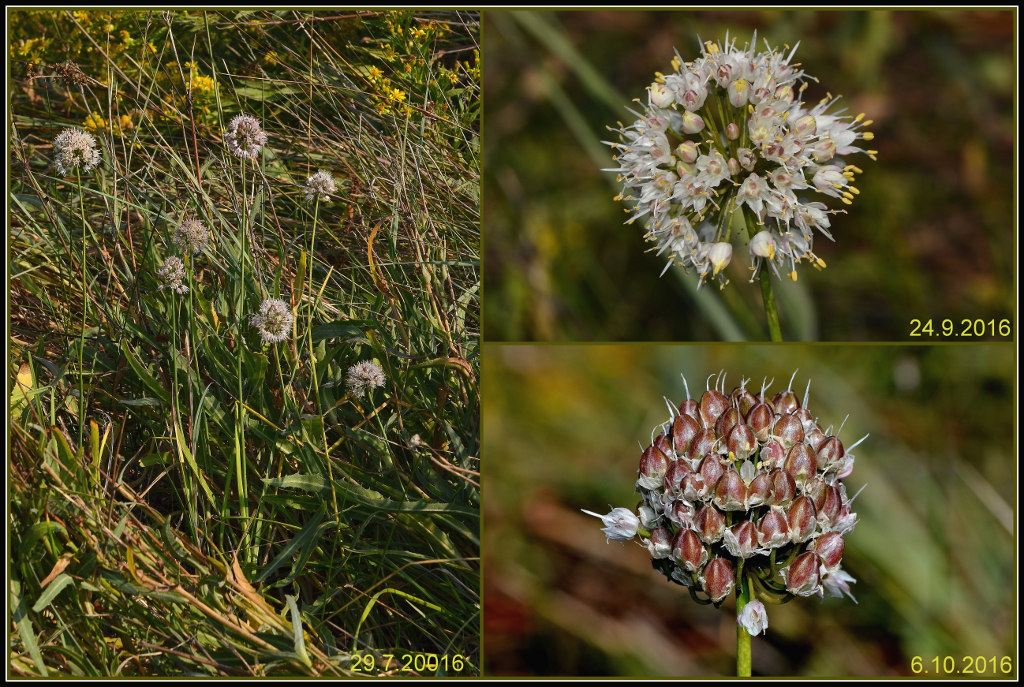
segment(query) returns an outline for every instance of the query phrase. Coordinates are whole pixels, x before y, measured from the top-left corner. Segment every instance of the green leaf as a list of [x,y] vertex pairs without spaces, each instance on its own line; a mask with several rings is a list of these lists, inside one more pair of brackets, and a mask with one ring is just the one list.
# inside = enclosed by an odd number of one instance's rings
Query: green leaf
[[62,573],[52,580],[39,597],[32,608],[33,612],[38,613],[47,608],[56,596],[67,586],[74,583],[74,579],[66,573]]

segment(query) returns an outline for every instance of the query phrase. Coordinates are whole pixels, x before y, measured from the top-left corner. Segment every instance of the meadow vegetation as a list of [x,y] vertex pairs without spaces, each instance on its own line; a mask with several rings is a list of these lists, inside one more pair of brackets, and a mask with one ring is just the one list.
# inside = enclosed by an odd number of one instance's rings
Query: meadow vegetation
[[[210,676],[479,673],[479,72],[477,14],[457,12],[231,11],[122,12],[42,10],[9,13],[11,84],[9,163],[9,593],[12,631],[9,676]],[[68,128],[93,136],[101,158],[95,168],[55,166],[55,139]],[[240,155],[229,130],[239,114],[256,118],[267,139],[254,155]]]

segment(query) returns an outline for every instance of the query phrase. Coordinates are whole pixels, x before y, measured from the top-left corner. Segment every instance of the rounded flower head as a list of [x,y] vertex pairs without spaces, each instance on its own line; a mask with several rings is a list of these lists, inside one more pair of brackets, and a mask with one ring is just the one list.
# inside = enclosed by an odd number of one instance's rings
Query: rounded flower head
[[294,318],[288,305],[284,300],[270,298],[263,301],[258,312],[251,317],[251,324],[258,329],[263,340],[267,343],[279,343],[287,339],[290,334]]
[[188,287],[182,284],[186,274],[184,264],[180,258],[172,256],[166,259],[161,267],[157,271],[157,275],[163,283],[158,287],[158,291],[168,288],[179,294],[184,294],[188,292]]
[[182,251],[187,254],[197,254],[203,251],[209,243],[210,233],[202,222],[193,218],[186,218],[175,229],[173,239],[174,244]]
[[54,139],[54,163],[60,175],[66,175],[76,168],[81,168],[81,172],[89,172],[99,164],[100,156],[95,138],[90,134],[83,130],[75,128],[67,128]]
[[874,159],[876,151],[863,149],[859,144],[873,138],[863,114],[853,117],[831,110],[837,99],[830,96],[811,106],[798,99],[810,77],[792,61],[796,50],[783,54],[769,47],[758,53],[752,45],[739,48],[727,37],[724,45],[708,42],[694,61],[673,60],[673,71],[649,85],[647,104],[636,121],[617,130],[621,140],[609,144],[615,149],[616,171],[624,188],[618,198],[629,203],[633,210],[629,223],[641,220],[648,236],[668,262],[699,273],[701,283],[710,278],[726,284],[721,246],[756,224],[766,234],[750,251],[754,274],[765,265],[777,276],[784,274],[795,280],[797,263],[807,260],[820,269],[826,265],[812,251],[816,232],[830,238],[830,215],[839,212],[818,201],[834,199],[849,205],[859,191],[851,184],[861,169],[839,161],[841,157],[862,153]]
[[261,149],[267,142],[267,134],[261,129],[259,120],[249,115],[236,115],[230,122],[224,138],[230,152],[236,156],[248,160],[255,160]]
[[763,601],[783,601],[795,596],[838,596],[849,592],[853,578],[841,569],[847,538],[857,521],[842,479],[852,472],[856,442],[847,447],[831,425],[822,425],[807,407],[810,383],[802,398],[790,387],[770,395],[767,381],[758,388],[748,388],[746,379],[729,392],[721,373],[698,399],[689,399],[652,433],[653,439],[640,455],[635,488],[642,499],[635,509],[615,508],[607,516],[583,511],[602,519],[607,538],[629,542],[640,532],[640,542],[651,554],[653,567],[672,581],[718,605],[736,589],[736,572],[741,570],[750,586],[751,598],[736,621],[753,635],[768,627]]
[[367,360],[352,365],[348,370],[346,382],[350,392],[357,396],[361,396],[375,388],[383,387],[386,381],[386,375],[380,366],[375,361]]
[[318,199],[322,202],[326,202],[330,200],[331,195],[337,193],[337,187],[333,178],[330,173],[321,170],[308,178],[305,187],[305,198],[308,203]]

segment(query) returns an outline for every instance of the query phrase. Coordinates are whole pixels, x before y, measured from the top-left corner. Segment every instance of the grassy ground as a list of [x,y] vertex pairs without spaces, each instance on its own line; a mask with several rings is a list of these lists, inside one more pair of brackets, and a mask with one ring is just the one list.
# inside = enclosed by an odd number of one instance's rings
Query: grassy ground
[[[814,103],[828,93],[843,96],[837,107],[872,118],[877,163],[858,155],[847,161],[865,170],[856,180],[861,193],[845,214],[832,218],[835,244],[820,236],[813,246],[829,266],[824,271],[801,270],[798,282],[775,280],[785,340],[910,341],[911,319],[948,318],[962,331],[961,320],[1010,318],[1015,306],[1013,213],[1014,87],[1013,18],[1009,11],[717,11],[490,12],[485,14],[485,283],[485,332],[488,340],[631,341],[765,340],[767,333],[759,288],[749,282],[747,246],[736,244],[726,289],[695,288],[695,277],[673,269],[660,278],[664,261],[647,252],[651,247],[614,197],[621,189],[612,173],[611,128],[635,120],[633,99],[644,99],[656,72],[668,73],[676,49],[684,61],[696,58],[700,40],[724,41],[727,30],[742,46],[756,30],[759,44],[798,46],[794,60],[820,81],[810,83],[804,100]],[[989,329],[983,339],[1007,340]]]
[[[169,13],[22,11],[9,14],[12,82],[9,255],[10,281],[10,674],[19,676],[473,674],[479,672],[478,527],[479,484],[478,17],[470,13],[231,11]],[[89,173],[59,174],[52,163],[54,138],[66,127],[83,127],[97,139],[102,162]],[[223,137],[231,119],[242,112],[258,117],[270,140],[252,162],[231,155]],[[284,300],[295,321],[284,342],[266,344],[249,321],[267,297]],[[191,216],[208,226],[211,241],[198,254],[186,256],[173,241],[176,226]],[[347,386],[347,370],[359,361],[376,361],[387,383],[362,395]],[[305,179],[319,169],[331,173],[340,189],[328,202],[305,202]],[[185,260],[187,294],[161,289],[157,269],[172,255]]]
[[706,376],[724,369],[729,390],[744,376],[759,386],[764,375],[780,390],[798,368],[794,386],[801,396],[810,379],[809,408],[824,424],[841,425],[847,446],[870,433],[857,448],[854,471],[844,481],[851,495],[866,486],[853,505],[860,520],[847,538],[842,567],[858,581],[851,588],[856,600],[803,598],[768,608],[768,633],[752,640],[753,674],[770,677],[984,676],[1004,679],[1016,676],[1015,500],[1018,464],[1013,432],[1015,387],[1013,346],[1003,344],[962,346],[658,345],[529,346],[488,344],[484,362],[484,406],[487,495],[484,504],[485,670],[490,674],[699,677],[735,675],[736,626],[733,600],[719,609],[694,603],[684,589],[652,570],[650,552],[635,543],[606,542],[599,520],[579,511],[609,512],[609,506],[636,507],[637,462],[653,428],[668,418],[665,397],[678,406],[684,399],[683,373],[692,395],[703,392]]

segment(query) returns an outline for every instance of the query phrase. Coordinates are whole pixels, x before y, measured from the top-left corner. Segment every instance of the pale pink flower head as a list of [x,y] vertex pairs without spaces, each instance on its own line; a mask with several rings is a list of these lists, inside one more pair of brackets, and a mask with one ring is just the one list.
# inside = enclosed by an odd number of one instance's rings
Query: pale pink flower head
[[261,128],[259,120],[249,115],[241,114],[234,117],[230,122],[224,138],[230,152],[237,157],[251,161],[257,158],[261,149],[267,142],[267,135]]

